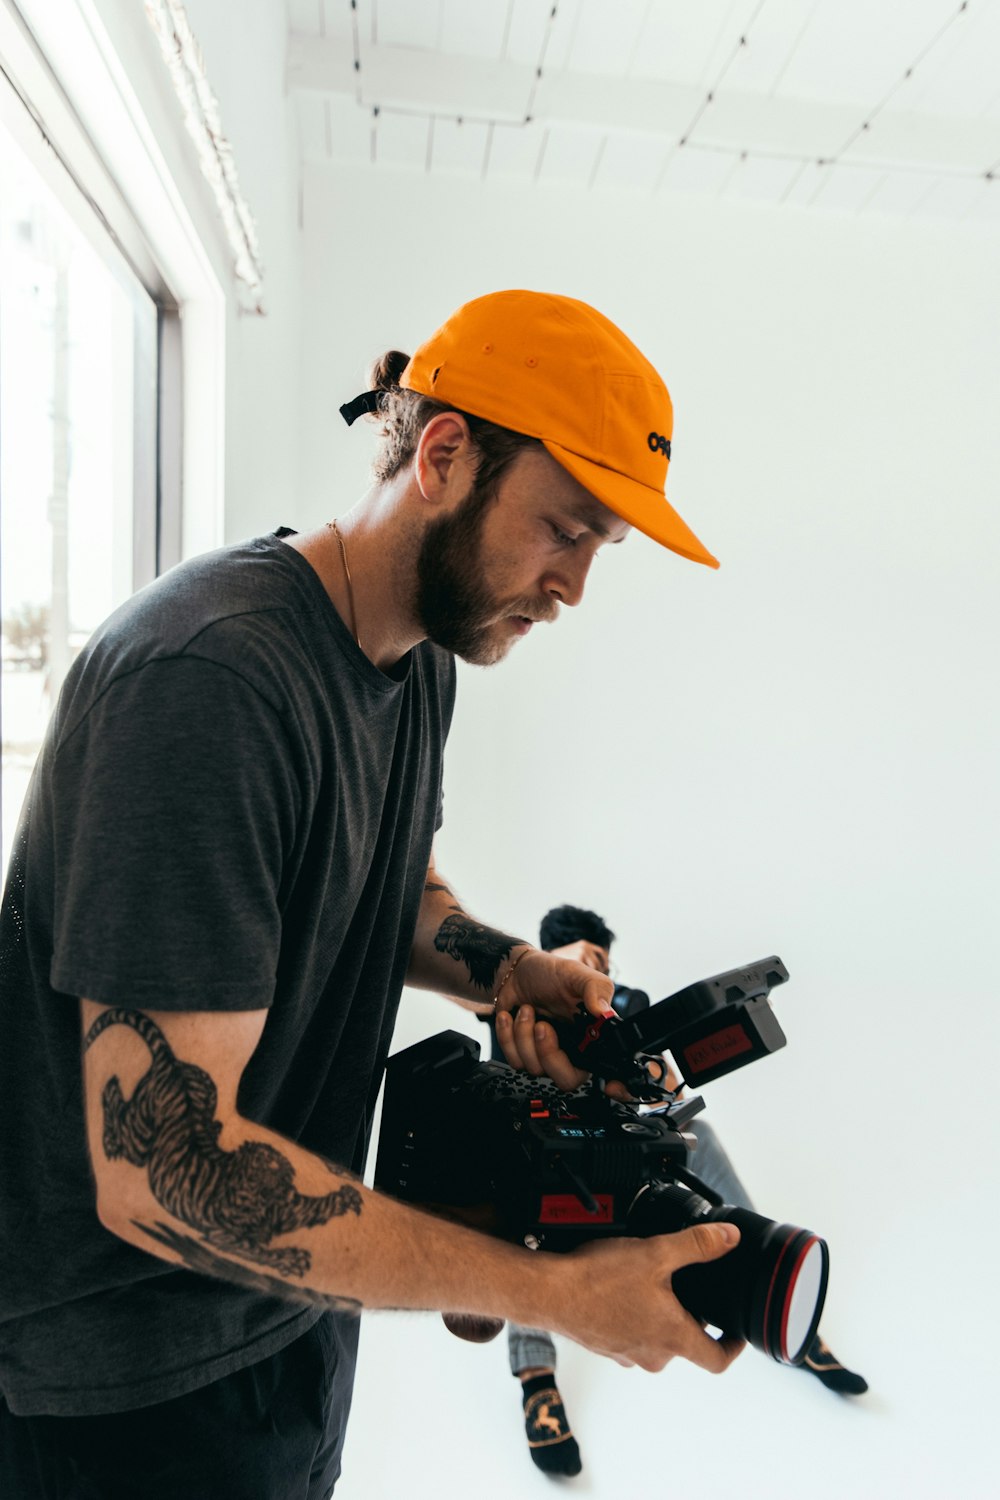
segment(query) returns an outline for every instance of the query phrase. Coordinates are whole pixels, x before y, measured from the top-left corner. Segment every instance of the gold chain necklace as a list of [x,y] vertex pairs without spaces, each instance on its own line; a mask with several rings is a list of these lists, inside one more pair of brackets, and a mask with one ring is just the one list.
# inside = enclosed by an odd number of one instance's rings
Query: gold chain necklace
[[336,520],[336,518],[327,523],[327,528],[333,530],[338,540],[343,562],[347,585],[349,606],[351,617],[351,629],[358,648],[362,650],[357,627],[357,619],[352,580],[347,555],[346,546]]

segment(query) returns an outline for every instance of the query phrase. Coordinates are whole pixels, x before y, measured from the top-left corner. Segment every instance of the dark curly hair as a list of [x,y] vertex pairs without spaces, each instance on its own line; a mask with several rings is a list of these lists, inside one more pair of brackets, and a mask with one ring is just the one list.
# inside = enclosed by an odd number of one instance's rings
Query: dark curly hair
[[540,947],[547,952],[580,940],[587,941],[608,950],[615,939],[615,935],[602,918],[593,911],[570,905],[564,905],[550,909],[540,920]]

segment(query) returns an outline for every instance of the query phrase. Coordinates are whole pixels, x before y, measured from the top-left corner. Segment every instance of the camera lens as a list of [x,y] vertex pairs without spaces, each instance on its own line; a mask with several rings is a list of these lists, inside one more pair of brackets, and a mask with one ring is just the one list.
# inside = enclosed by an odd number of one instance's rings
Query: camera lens
[[686,1266],[673,1274],[672,1285],[676,1297],[692,1314],[728,1334],[741,1336],[774,1360],[791,1365],[801,1364],[818,1327],[828,1281],[829,1257],[826,1242],[808,1230],[773,1221],[751,1211],[733,1206],[712,1207],[703,1196],[678,1184],[651,1184],[640,1191],[628,1215],[628,1233],[641,1237],[673,1232],[701,1223],[723,1221],[734,1223],[741,1231],[740,1245],[719,1260]]

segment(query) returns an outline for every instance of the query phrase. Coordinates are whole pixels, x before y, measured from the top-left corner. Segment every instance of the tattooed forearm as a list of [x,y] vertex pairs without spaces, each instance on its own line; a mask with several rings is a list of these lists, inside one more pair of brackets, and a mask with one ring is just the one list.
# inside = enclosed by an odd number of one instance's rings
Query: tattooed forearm
[[275,1270],[281,1278],[302,1278],[311,1266],[311,1253],[299,1247],[270,1248],[271,1239],[298,1229],[317,1226],[339,1215],[361,1213],[362,1195],[349,1182],[322,1196],[301,1195],[294,1185],[294,1169],[287,1157],[270,1143],[245,1140],[236,1150],[226,1151],[217,1144],[222,1125],[216,1118],[217,1090],[211,1076],[194,1064],[178,1061],[161,1029],[145,1014],[113,1008],[102,1013],[89,1030],[83,1046],[86,1052],[111,1025],[129,1025],[148,1046],[153,1061],[126,1101],[117,1075],[109,1078],[102,1092],[104,1153],[109,1160],[123,1159],[147,1170],[149,1187],[157,1202],[175,1218],[195,1230],[203,1247],[235,1254]]
[[435,949],[466,965],[472,982],[478,988],[488,991],[493,987],[501,965],[514,947],[522,944],[524,940],[512,937],[478,923],[464,913],[457,911],[444,920],[434,939]]
[[136,1228],[178,1256],[190,1270],[230,1281],[261,1293],[299,1302],[308,1301],[337,1312],[360,1313],[363,1305],[356,1299],[323,1293],[306,1286],[290,1286],[287,1282],[217,1254],[203,1242],[182,1234],[162,1222],[151,1225],[132,1220]]

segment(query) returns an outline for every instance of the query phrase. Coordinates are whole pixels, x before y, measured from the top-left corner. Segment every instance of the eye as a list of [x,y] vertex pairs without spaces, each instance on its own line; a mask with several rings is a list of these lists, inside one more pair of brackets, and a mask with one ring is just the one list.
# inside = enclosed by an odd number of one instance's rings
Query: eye
[[570,535],[564,531],[555,522],[549,522],[550,526],[555,539],[559,545],[564,546],[573,547],[577,544],[578,538]]

